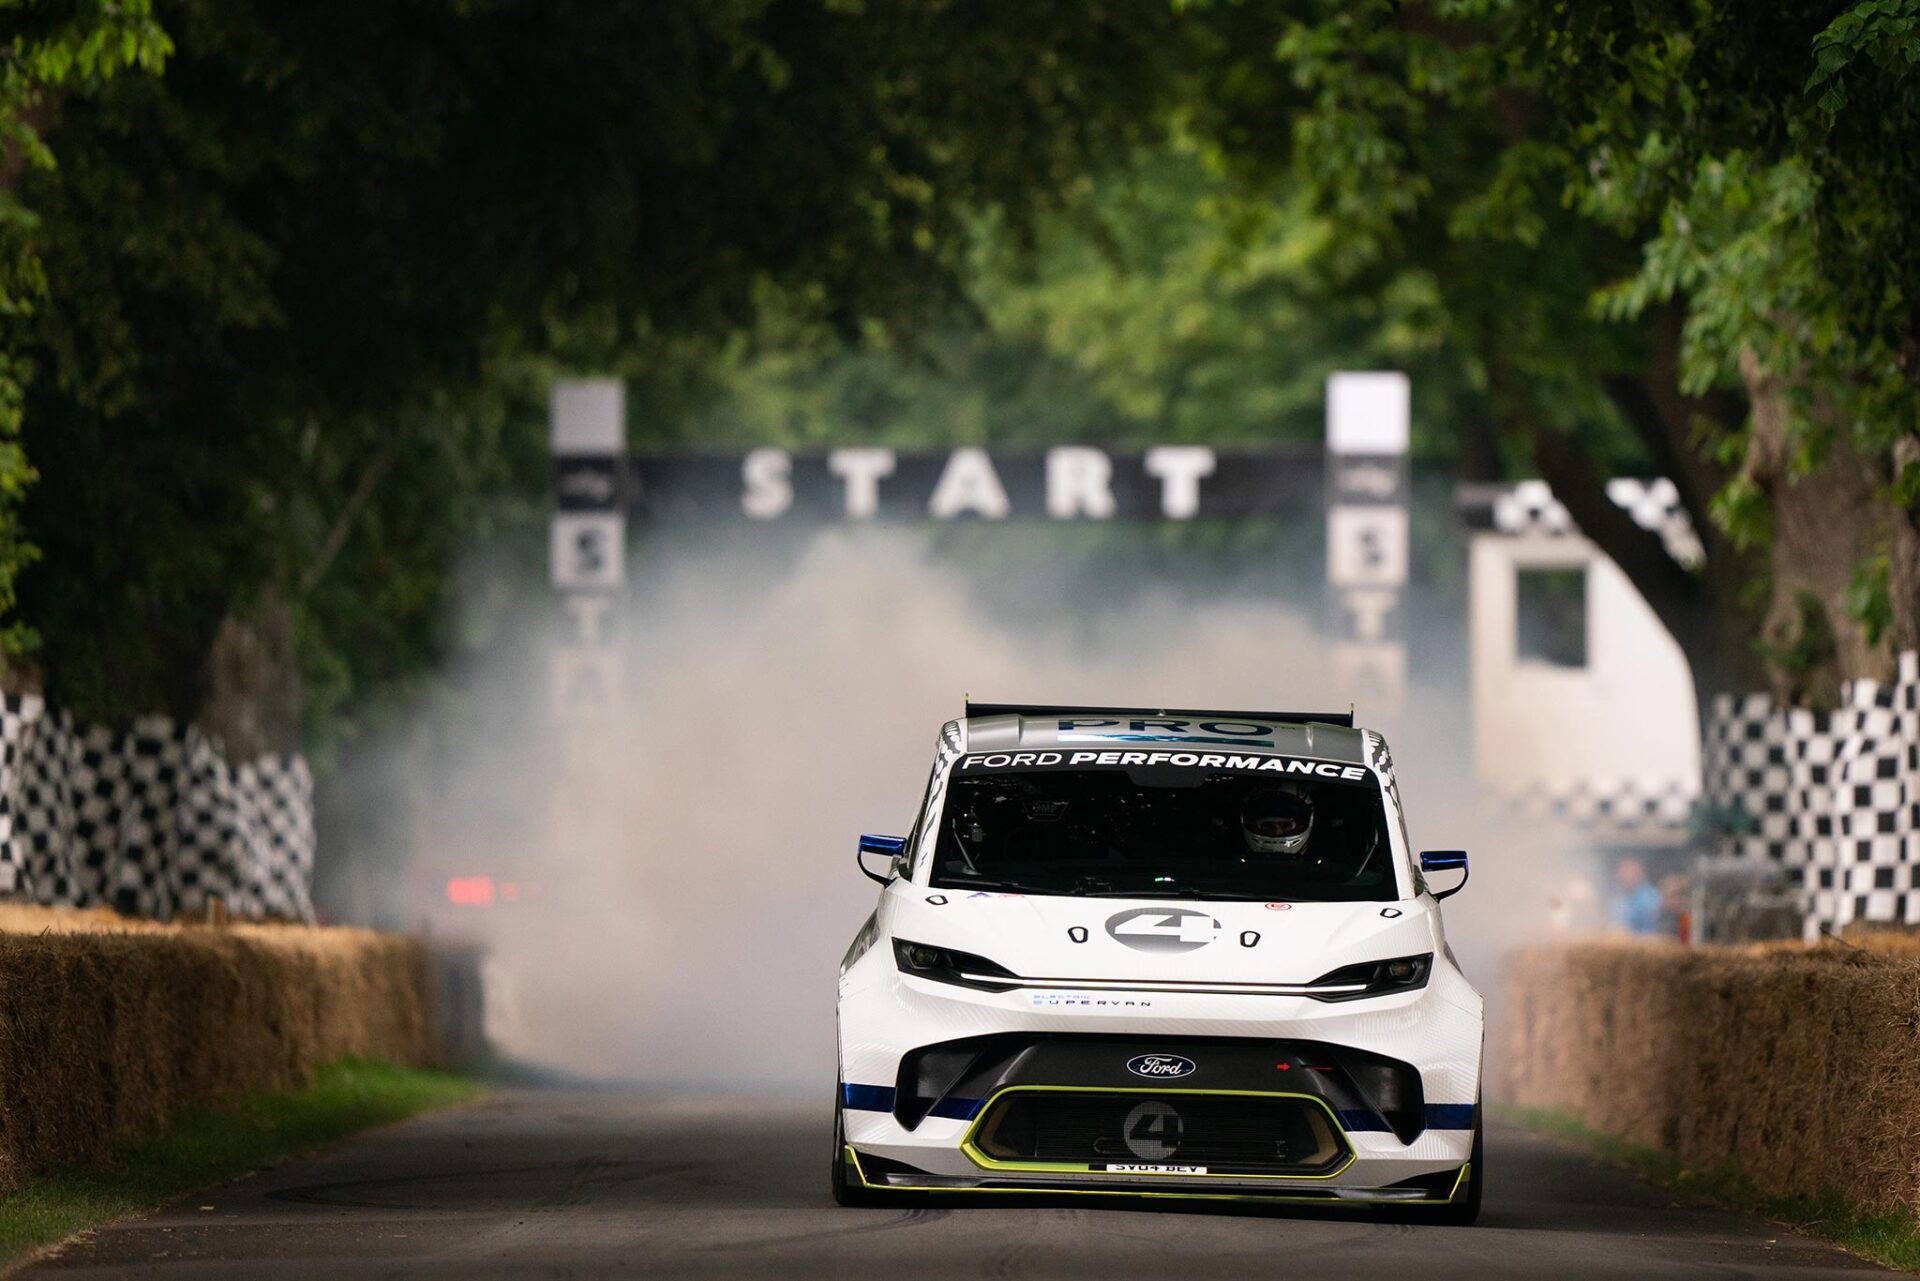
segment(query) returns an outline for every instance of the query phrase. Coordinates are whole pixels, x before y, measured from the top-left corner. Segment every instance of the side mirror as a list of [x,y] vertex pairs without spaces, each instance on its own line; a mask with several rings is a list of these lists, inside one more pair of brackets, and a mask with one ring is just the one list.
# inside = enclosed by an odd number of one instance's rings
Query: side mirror
[[891,870],[886,874],[875,872],[865,864],[864,859],[869,854],[883,856],[891,861],[896,860],[905,852],[907,840],[903,837],[864,834],[859,837],[857,853],[857,863],[864,875],[884,886],[891,883],[896,876]]
[[1420,865],[1423,873],[1451,870],[1460,870],[1463,874],[1461,882],[1451,888],[1433,893],[1436,900],[1445,898],[1459,892],[1467,882],[1469,871],[1467,851],[1462,850],[1438,850],[1421,852]]

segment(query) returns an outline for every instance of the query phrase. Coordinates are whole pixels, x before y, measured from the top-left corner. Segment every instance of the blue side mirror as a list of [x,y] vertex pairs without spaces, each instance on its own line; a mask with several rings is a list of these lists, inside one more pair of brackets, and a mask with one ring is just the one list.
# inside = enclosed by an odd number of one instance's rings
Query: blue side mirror
[[884,874],[875,872],[866,866],[864,859],[869,854],[883,856],[891,863],[903,854],[908,843],[905,837],[864,834],[858,839],[857,862],[863,874],[883,885],[890,884],[894,877],[891,872]]
[[1467,851],[1462,850],[1423,851],[1420,856],[1420,865],[1423,873],[1458,870],[1463,873],[1462,881],[1457,885],[1434,894],[1435,899],[1443,899],[1457,893],[1465,885],[1470,874]]

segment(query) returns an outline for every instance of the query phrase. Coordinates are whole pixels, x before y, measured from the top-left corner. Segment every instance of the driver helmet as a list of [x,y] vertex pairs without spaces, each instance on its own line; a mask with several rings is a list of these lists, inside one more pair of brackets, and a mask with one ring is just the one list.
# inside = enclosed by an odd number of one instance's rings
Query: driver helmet
[[1312,828],[1314,809],[1307,791],[1296,782],[1288,782],[1276,786],[1258,789],[1247,796],[1241,807],[1241,823],[1243,838],[1248,850],[1255,853],[1295,855],[1305,851]]

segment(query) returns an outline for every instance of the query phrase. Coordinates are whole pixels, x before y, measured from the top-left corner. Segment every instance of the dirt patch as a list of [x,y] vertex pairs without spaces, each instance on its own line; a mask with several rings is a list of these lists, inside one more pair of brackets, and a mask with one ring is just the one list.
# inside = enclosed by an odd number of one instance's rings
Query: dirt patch
[[1733,1165],[1765,1196],[1812,1196],[1835,1191],[1864,1209],[1920,1208],[1920,949],[1786,946],[1691,950],[1664,943],[1595,942],[1525,951],[1513,967],[1510,1041],[1498,1058],[1508,1098],[1520,1106],[1569,1112],[1593,1129],[1672,1153],[1691,1166]]
[[128,921],[108,913],[0,905],[0,1190],[12,1188],[39,1169],[96,1159],[115,1144],[152,1129],[189,1107],[302,1084],[322,1065],[348,1056],[413,1066],[433,1062],[437,1047],[430,968],[424,950],[413,940],[356,929],[286,925],[180,926]]

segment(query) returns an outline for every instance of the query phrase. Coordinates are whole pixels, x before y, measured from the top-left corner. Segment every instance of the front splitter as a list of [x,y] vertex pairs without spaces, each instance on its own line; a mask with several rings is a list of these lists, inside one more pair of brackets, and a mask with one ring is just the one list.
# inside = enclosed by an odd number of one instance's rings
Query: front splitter
[[1201,1183],[1179,1175],[1103,1175],[1101,1186],[1090,1186],[1087,1177],[1024,1175],[1017,1178],[942,1176],[906,1167],[870,1175],[856,1150],[849,1144],[843,1150],[843,1158],[861,1186],[883,1192],[1097,1196],[1275,1203],[1363,1208],[1367,1206],[1437,1206],[1451,1204],[1466,1195],[1472,1176],[1471,1163],[1462,1166],[1444,1197],[1420,1188],[1276,1188],[1240,1183],[1223,1176]]

